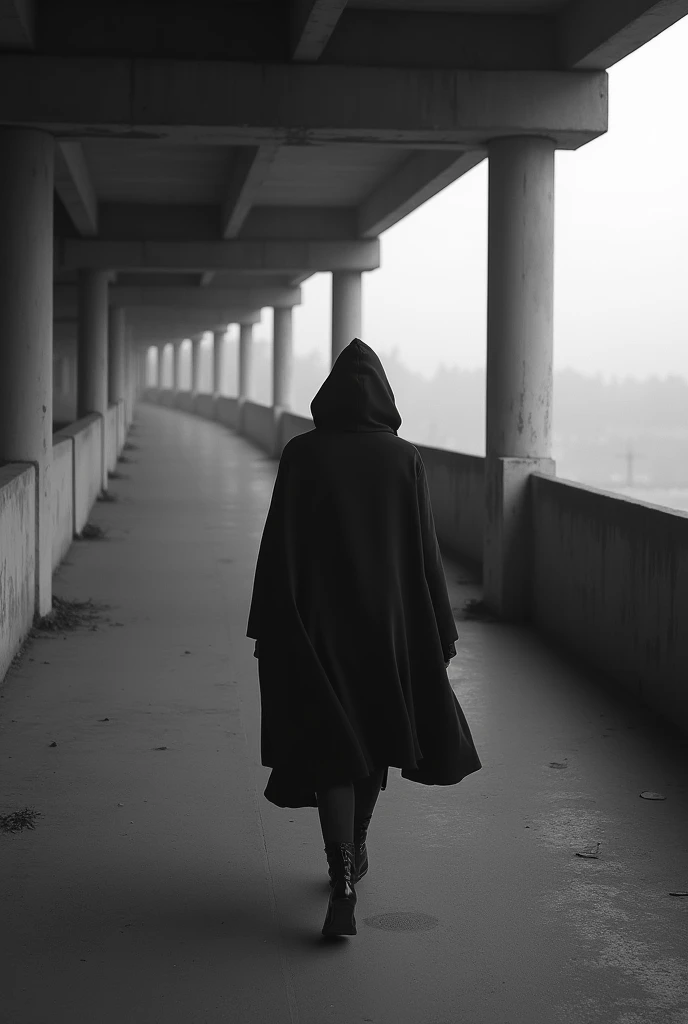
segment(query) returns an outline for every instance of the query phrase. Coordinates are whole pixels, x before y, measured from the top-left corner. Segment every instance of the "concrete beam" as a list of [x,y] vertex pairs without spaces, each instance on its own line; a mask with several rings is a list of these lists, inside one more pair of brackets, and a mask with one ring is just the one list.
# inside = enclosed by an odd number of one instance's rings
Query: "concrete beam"
[[82,236],[95,236],[98,232],[98,204],[81,143],[77,141],[68,141],[64,140],[55,147],[55,188],[72,220],[73,224]]
[[221,237],[228,239],[237,237],[258,193],[267,175],[279,148],[277,141],[255,146],[235,147],[227,193],[222,209],[220,231]]
[[144,242],[111,242],[62,239],[58,244],[58,267],[66,270],[83,268],[125,270],[236,270],[290,274],[320,271],[345,270],[373,270],[380,266],[379,243],[376,239],[362,240],[285,242],[281,241],[232,241],[199,243],[191,242],[148,243]]
[[608,0],[604,3],[594,0],[574,0],[559,15],[558,26],[560,58],[563,67],[588,70],[608,68],[653,38],[688,14],[688,0]]
[[464,153],[423,151],[413,155],[378,186],[358,208],[358,232],[361,237],[376,237],[483,160],[486,154],[479,150],[472,150]]
[[[232,307],[258,309],[269,306],[281,308],[288,308],[301,303],[301,292],[299,288],[271,288],[227,289],[219,287],[197,288],[153,287],[127,287],[115,286],[109,288],[109,305],[128,308],[143,307],[212,311],[222,310]],[[76,287],[68,285],[56,285],[53,292],[54,312],[58,317],[77,309],[78,291]]]
[[320,64],[270,64],[203,61],[4,55],[0,56],[0,124],[36,126],[57,135],[120,138],[145,137],[190,143],[256,145],[274,141],[308,144],[340,141],[374,143],[415,148],[429,143],[446,148],[483,148],[489,138],[520,136],[550,136],[559,148],[574,149],[607,131],[607,75],[603,72],[501,72],[331,66]]
[[34,42],[34,0],[0,0],[0,49],[5,50],[28,50],[33,48]]
[[316,61],[322,54],[346,5],[347,0],[292,0],[291,9],[291,58],[296,61]]

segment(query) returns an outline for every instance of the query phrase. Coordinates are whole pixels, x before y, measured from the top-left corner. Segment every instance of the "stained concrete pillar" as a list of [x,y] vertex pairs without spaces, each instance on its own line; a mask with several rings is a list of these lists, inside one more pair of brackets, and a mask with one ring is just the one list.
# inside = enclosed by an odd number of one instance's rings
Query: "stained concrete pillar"
[[238,395],[237,428],[240,433],[243,431],[244,405],[248,399],[251,376],[253,351],[253,323],[240,323],[238,354]]
[[77,401],[79,419],[94,412],[101,417],[101,481],[103,489],[107,489],[107,469],[105,455],[105,437],[108,396],[108,288],[110,272],[101,270],[79,270],[78,378]]
[[50,470],[52,453],[53,208],[54,140],[50,135],[36,130],[0,128],[0,317],[0,461],[32,463],[36,472],[35,533],[35,613],[41,617],[51,610],[52,547]]
[[191,338],[192,347],[191,358],[191,384],[190,391],[193,396],[197,395],[199,390],[200,374],[200,361],[201,349],[200,344],[202,339],[202,335],[197,335]]
[[520,137],[495,140],[488,144],[489,168],[486,469],[486,504],[483,578],[485,602],[505,618],[518,621],[529,618],[532,557],[530,543],[529,476],[535,471],[554,473],[551,450],[554,206],[554,142],[548,139]]
[[121,307],[110,307],[109,312],[108,339],[108,397],[110,403],[117,403],[125,398],[126,392],[125,380],[126,376],[126,319],[125,310]]
[[224,374],[224,362],[226,330],[215,330],[213,333],[213,351],[212,372],[211,393],[215,396],[221,395],[221,391]]
[[333,365],[340,353],[356,338],[360,338],[362,318],[362,272],[348,270],[332,272],[332,319],[331,342],[331,361]]

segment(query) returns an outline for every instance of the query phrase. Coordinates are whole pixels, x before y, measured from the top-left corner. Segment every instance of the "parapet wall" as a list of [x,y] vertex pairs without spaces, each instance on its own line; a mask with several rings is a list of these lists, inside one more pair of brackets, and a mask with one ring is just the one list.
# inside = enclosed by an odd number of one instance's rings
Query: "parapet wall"
[[15,654],[32,625],[35,605],[35,563],[36,541],[35,516],[35,471],[32,465],[13,463],[0,468],[0,593],[0,680],[4,675]]
[[573,655],[608,676],[618,688],[627,691],[688,733],[688,513],[666,509],[536,473],[532,480],[534,573],[533,577],[534,623]]
[[56,434],[53,439],[52,461],[50,470],[51,488],[52,552],[52,568],[54,572],[65,556],[71,545],[74,534],[74,447],[73,437]]

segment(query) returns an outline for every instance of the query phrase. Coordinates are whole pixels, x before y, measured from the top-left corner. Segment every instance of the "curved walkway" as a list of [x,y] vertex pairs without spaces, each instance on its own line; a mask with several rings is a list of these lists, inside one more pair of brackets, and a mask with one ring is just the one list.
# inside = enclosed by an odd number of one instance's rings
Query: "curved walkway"
[[[329,889],[316,810],[280,811],[261,797],[268,772],[259,764],[259,700],[253,643],[244,636],[254,564],[276,465],[223,427],[172,410],[141,406],[120,478],[110,486],[119,501],[97,504],[91,519],[106,529],[106,540],[75,543],[54,584],[57,595],[107,604],[95,627],[33,640],[0,688],[0,815],[28,806],[41,812],[34,830],[0,834],[1,944],[0,1019],[11,1024],[217,1024],[459,1024],[685,1024],[688,1020],[688,900],[668,893],[688,890],[688,770],[679,746],[523,631],[489,622],[463,621],[450,675],[471,726],[485,768],[455,788],[426,788],[404,781],[394,769],[370,830],[370,872],[358,888],[358,937],[325,944],[320,934]],[[477,590],[459,566],[447,562],[447,574],[457,611]],[[598,860],[575,856],[600,842]],[[646,790],[662,792],[663,802],[639,798]]]

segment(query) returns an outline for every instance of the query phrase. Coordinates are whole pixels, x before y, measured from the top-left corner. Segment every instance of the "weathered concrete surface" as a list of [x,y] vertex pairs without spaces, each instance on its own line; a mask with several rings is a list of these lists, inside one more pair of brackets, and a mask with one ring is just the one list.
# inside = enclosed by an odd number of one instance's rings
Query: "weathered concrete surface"
[[422,457],[430,491],[437,534],[444,551],[467,560],[473,567],[480,568],[483,556],[484,486],[485,458],[442,449],[416,445]]
[[106,470],[109,474],[116,469],[118,452],[117,450],[118,428],[118,409],[116,404],[109,404],[104,422],[105,430],[105,446]]
[[15,653],[31,626],[35,608],[36,543],[35,520],[36,489],[35,468],[30,465],[16,463],[0,467],[0,680],[2,678]]
[[104,421],[98,414],[92,413],[78,420],[60,432],[60,436],[72,436],[74,443],[74,485],[75,533],[81,533],[89,518],[89,513],[101,490],[102,482],[102,458],[103,454],[102,435]]
[[53,572],[63,559],[72,542],[74,534],[74,500],[73,455],[74,447],[72,437],[59,434],[54,436],[52,460],[50,467],[52,534],[52,566]]
[[688,514],[613,495],[585,486],[536,474],[532,477],[534,604],[534,617],[538,626],[583,660],[600,668],[620,690],[629,692],[688,733]]
[[[223,1021],[263,1024],[442,1024],[461,1020],[477,1024],[682,1024],[688,1017],[688,903],[667,893],[688,888],[688,779],[680,751],[522,631],[489,623],[464,620],[450,675],[473,730],[485,768],[454,788],[424,788],[405,781],[394,769],[370,830],[370,873],[358,887],[358,936],[326,945],[319,936],[327,899],[325,862],[315,809],[279,810],[261,797],[268,773],[259,764],[259,702],[253,643],[244,636],[256,554],[275,475],[275,462],[216,423],[145,405],[138,412],[136,460],[116,487],[120,502],[96,507],[93,518],[110,528],[109,541],[76,545],[55,581],[58,594],[107,602],[110,625],[57,640],[37,640],[4,685],[0,700],[1,814],[29,805],[44,813],[33,831],[1,836],[3,1011],[12,1024],[90,1019],[103,1024],[214,1024]],[[454,565],[446,566],[456,608],[478,591]],[[599,840],[599,860],[574,856]],[[664,793],[666,801],[640,800],[643,789]],[[406,922],[417,930],[379,928]]]
[[272,406],[264,405],[247,399],[243,404],[241,423],[241,431],[244,436],[252,441],[266,453],[272,453],[274,444],[275,432],[275,426]]

